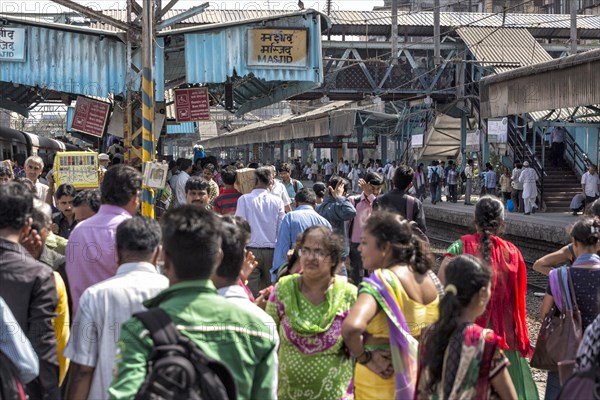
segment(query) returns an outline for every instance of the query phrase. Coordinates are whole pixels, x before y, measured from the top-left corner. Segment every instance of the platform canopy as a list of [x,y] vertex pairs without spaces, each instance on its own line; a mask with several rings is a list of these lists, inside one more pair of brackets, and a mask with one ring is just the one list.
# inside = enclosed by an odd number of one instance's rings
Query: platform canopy
[[485,78],[480,82],[481,118],[491,118],[547,110],[553,110],[574,107],[583,107],[600,104],[600,73],[600,49],[598,49],[554,60],[520,68]]

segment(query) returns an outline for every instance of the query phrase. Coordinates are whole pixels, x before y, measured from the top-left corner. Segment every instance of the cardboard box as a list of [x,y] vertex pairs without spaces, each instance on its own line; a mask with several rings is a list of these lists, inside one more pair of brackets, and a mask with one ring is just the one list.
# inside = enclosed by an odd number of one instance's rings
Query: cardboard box
[[254,189],[256,177],[255,176],[255,169],[251,168],[244,168],[236,170],[236,179],[235,186],[237,190],[243,194],[250,193]]

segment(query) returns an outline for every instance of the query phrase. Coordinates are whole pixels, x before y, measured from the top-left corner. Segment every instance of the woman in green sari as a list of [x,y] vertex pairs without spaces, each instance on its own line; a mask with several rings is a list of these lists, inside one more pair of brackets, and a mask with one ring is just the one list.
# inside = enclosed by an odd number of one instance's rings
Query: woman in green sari
[[278,397],[282,399],[339,399],[352,397],[351,389],[352,363],[345,349],[341,333],[341,326],[357,296],[357,289],[342,276],[334,275],[341,260],[342,242],[340,237],[334,234],[326,227],[318,225],[309,228],[304,232],[300,241],[300,261],[303,273],[283,277],[275,287],[267,304],[266,310],[276,323],[280,337]]

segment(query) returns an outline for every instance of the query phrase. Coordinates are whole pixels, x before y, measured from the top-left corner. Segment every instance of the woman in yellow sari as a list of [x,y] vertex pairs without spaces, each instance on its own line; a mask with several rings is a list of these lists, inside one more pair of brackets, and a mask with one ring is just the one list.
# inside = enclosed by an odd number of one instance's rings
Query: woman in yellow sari
[[361,283],[358,299],[343,324],[342,331],[345,342],[357,361],[354,377],[355,399],[412,399],[416,380],[417,341],[423,329],[438,319],[438,308],[441,285],[431,269],[434,261],[426,246],[413,231],[414,224],[393,213],[383,211],[372,214],[366,222],[359,249],[364,267],[373,273]]

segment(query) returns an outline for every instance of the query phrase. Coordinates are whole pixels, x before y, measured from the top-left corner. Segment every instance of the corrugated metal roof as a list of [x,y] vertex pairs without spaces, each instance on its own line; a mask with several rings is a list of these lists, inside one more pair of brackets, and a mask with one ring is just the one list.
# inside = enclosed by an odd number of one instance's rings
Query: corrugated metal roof
[[[271,20],[257,20],[240,25],[231,25],[215,27],[207,31],[189,32],[185,34],[185,56],[186,78],[188,83],[221,84],[232,78],[236,103],[240,105],[237,111],[238,115],[288,98],[321,85],[323,80],[320,18],[308,18],[304,15],[297,14]],[[307,29],[307,61],[305,67],[265,67],[248,65],[248,58],[246,52],[249,27],[261,27]]]
[[126,70],[125,44],[113,38],[101,38],[91,35],[37,26],[28,26],[26,38],[27,58],[26,62],[16,62],[0,61],[0,81],[9,82],[68,93],[92,96],[107,97],[109,93],[121,93],[125,87]]
[[520,28],[498,28],[476,27],[465,27],[457,29],[458,34],[465,43],[470,51],[481,65],[485,67],[490,66],[495,72],[499,73],[520,67],[539,63],[549,61],[553,59],[526,29]]
[[[497,28],[502,26],[527,28],[536,37],[569,37],[570,16],[562,14],[542,14],[508,13],[504,19],[503,14],[493,13],[476,13],[440,12],[440,22],[442,31],[452,35],[454,28],[468,26],[491,27]],[[389,35],[391,28],[391,11],[351,11],[339,10],[332,11],[330,16],[332,27],[329,33],[336,35]],[[297,13],[299,11],[279,10],[208,10],[183,21],[176,26],[201,25],[225,23]],[[401,33],[405,27],[408,34],[417,36],[429,34],[433,26],[433,13],[424,11],[399,12],[398,21]],[[600,37],[600,16],[594,15],[577,15],[578,30],[581,38]],[[102,12],[115,18],[125,21],[126,15],[124,10],[103,10]],[[91,24],[92,27],[115,30],[107,25],[96,21]],[[169,18],[186,10],[180,9],[168,11],[164,18]]]
[[184,122],[186,123],[169,124],[165,127],[168,135],[190,135],[197,134],[198,132],[197,126],[195,122]]
[[[318,124],[319,120],[328,115],[330,111],[342,108],[353,103],[350,101],[334,101],[313,110],[307,113],[298,115],[290,114],[251,124],[238,129],[230,133],[224,134],[212,139],[201,141],[205,148],[232,147],[248,143],[265,143],[275,141],[291,139],[294,131],[293,127],[296,126],[296,131],[303,131],[297,125],[311,121],[318,121],[314,127],[324,128],[322,124]],[[329,134],[328,129],[325,131],[320,131],[318,136]],[[310,133],[314,136],[314,131]]]
[[38,18],[31,18],[27,17],[27,14],[23,14],[16,16],[4,14],[0,14],[0,19],[19,25],[35,26],[71,32],[74,32],[98,36],[102,35],[116,37],[125,42],[125,35],[118,29],[111,26],[106,30],[104,25],[90,24],[89,27],[51,22]]
[[[564,121],[572,119],[577,122],[598,123],[600,122],[600,116],[593,110],[584,106],[577,108],[567,108],[552,110],[538,111],[529,113],[529,115],[534,121],[538,121],[542,120],[549,121],[559,120]],[[600,109],[600,105],[594,105],[595,108]]]

